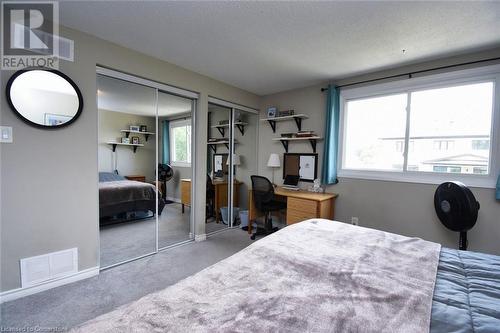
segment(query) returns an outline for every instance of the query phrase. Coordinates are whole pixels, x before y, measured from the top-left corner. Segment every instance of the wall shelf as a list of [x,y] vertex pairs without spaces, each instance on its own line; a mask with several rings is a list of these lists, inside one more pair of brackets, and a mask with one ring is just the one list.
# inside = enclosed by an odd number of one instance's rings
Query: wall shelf
[[270,125],[274,134],[276,131],[276,122],[281,121],[289,121],[294,120],[297,126],[299,132],[300,131],[302,130],[302,119],[307,119],[308,117],[307,115],[303,114],[297,114],[295,115],[278,117],[261,119],[260,121],[267,121]]
[[288,148],[290,140],[291,141],[304,141],[308,140],[310,142],[313,152],[316,153],[316,147],[317,141],[322,139],[321,137],[317,136],[313,136],[309,137],[295,137],[289,138],[283,137],[277,138],[273,138],[273,141],[280,141],[282,144],[286,152],[288,153]]
[[[220,133],[224,138],[225,134],[225,129],[228,128],[229,128],[230,124],[223,124],[219,125],[215,125],[210,127],[215,128],[220,132]],[[238,128],[242,135],[244,135],[244,130],[246,125],[248,125],[248,123],[244,122],[235,122],[236,127]]]
[[[222,139],[224,140],[220,140],[211,142],[207,142],[207,144],[214,152],[215,154],[217,151],[217,146],[220,145],[225,145],[228,150],[229,150],[229,143],[230,143],[229,139]],[[234,142],[236,144],[238,143],[235,139]]]
[[144,147],[144,145],[142,144],[131,144],[116,142],[107,142],[107,144],[112,145],[112,149],[114,153],[115,152],[118,145],[123,146],[129,146],[133,147],[133,152],[136,153],[137,147]]
[[137,134],[142,134],[145,136],[145,140],[147,143],[149,135],[155,135],[155,133],[151,132],[139,131],[125,130],[121,130],[122,133],[125,133],[126,138],[129,138],[130,133]]

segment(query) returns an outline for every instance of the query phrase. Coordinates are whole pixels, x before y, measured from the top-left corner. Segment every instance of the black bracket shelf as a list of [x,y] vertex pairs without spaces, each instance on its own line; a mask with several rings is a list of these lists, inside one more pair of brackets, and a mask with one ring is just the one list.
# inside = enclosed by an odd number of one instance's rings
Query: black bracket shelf
[[[222,136],[223,137],[225,137],[225,132],[226,134],[225,127],[229,127],[229,125],[219,125],[215,126],[211,126],[216,128]],[[243,136],[245,132],[245,125],[248,125],[245,123],[235,123],[236,128],[238,128],[238,129]]]
[[[294,141],[304,141],[307,139],[310,143],[314,154],[315,152],[316,154],[317,142],[318,138],[316,137],[317,138],[306,138],[299,140],[293,140]],[[289,142],[292,141],[292,140],[282,139],[277,139],[280,141],[284,148],[286,153],[290,152],[289,151]],[[321,139],[320,137],[319,139]]]
[[268,122],[270,125],[272,129],[273,133],[275,133],[276,129],[276,121],[272,120],[268,120]]
[[[147,142],[150,135],[149,133],[140,133],[143,134],[145,137],[145,141]],[[129,138],[130,134],[130,132],[125,132],[126,139],[127,138]]]
[[299,132],[300,131],[302,130],[302,119],[308,118],[306,115],[302,114],[296,114],[298,115],[285,116],[281,117],[269,118],[261,119],[261,121],[267,121],[271,127],[274,134],[275,132],[276,134],[276,122],[281,121],[288,121],[293,119],[295,122]]
[[[114,152],[116,151],[116,147],[120,144],[118,143],[107,143],[112,145],[112,151]],[[134,145],[128,144],[125,146],[129,146],[133,147],[133,152],[136,153],[137,149],[140,146],[138,145]]]
[[224,127],[217,127],[217,129],[220,133],[222,136],[223,137],[225,137],[225,131]]
[[244,134],[244,132],[245,126],[243,124],[236,124],[236,126],[239,130],[243,137]]
[[314,154],[315,152],[316,154],[316,148],[317,140],[315,139],[311,139],[309,140]]
[[288,151],[289,141],[287,140],[280,140],[280,141],[282,144],[284,148],[286,153],[288,153]]

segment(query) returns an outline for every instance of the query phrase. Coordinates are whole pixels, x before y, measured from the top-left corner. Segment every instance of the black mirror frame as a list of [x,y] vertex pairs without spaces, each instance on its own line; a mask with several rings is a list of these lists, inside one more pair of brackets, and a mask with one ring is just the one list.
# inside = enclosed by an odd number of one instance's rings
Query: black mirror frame
[[[20,118],[24,122],[31,126],[43,129],[53,130],[65,127],[70,125],[78,119],[82,112],[83,108],[83,97],[78,87],[71,78],[66,75],[58,70],[40,67],[32,67],[24,69],[18,71],[13,74],[8,81],[6,87],[6,95],[7,101],[9,106],[16,116]],[[52,126],[42,125],[34,122],[24,117],[15,107],[12,102],[10,95],[12,85],[16,78],[22,74],[34,70],[39,70],[51,72],[61,77],[67,81],[72,86],[76,93],[78,98],[78,109],[72,119],[62,124],[56,126]]]

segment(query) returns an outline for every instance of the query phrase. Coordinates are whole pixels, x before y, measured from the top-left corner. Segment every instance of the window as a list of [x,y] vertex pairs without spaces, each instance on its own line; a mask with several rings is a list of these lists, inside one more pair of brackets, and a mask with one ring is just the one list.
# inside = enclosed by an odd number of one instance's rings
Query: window
[[404,142],[405,141],[397,141],[395,142],[396,146],[396,152],[401,152],[401,153],[403,152]]
[[489,148],[489,146],[490,140],[472,140],[472,149],[475,150],[488,150]]
[[191,163],[191,119],[186,119],[188,120],[172,121],[170,123],[170,161],[173,166],[190,167]]
[[397,142],[403,140],[405,135],[407,94],[398,94],[389,96],[370,98],[352,101],[347,102],[346,115],[345,148],[344,168],[350,169],[367,170],[401,170],[404,163],[404,157],[401,151],[393,148]]
[[476,174],[487,174],[487,168],[483,167],[474,167],[473,169],[473,173]]
[[463,76],[455,73],[442,74],[431,77],[419,78],[402,82],[341,90],[341,136],[339,177],[346,177],[438,183],[446,178],[443,173],[455,175],[453,179],[472,182],[475,186],[491,186],[494,157],[500,153],[500,149],[490,149],[499,145],[491,142],[495,111],[494,104],[496,81],[500,82],[500,73],[494,74],[483,69],[486,76],[471,77],[471,70],[462,72]]
[[454,145],[454,141],[446,140],[435,140],[434,143],[434,149],[437,150],[449,150],[453,149]]

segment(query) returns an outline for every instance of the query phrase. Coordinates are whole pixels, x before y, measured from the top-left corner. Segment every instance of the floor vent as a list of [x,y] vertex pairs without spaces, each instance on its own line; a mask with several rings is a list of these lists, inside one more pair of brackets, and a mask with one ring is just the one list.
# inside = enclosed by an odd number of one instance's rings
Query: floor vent
[[44,282],[60,278],[77,273],[78,271],[78,248],[73,248],[70,249],[27,258],[20,259],[21,273],[21,278],[22,288],[33,286]]

